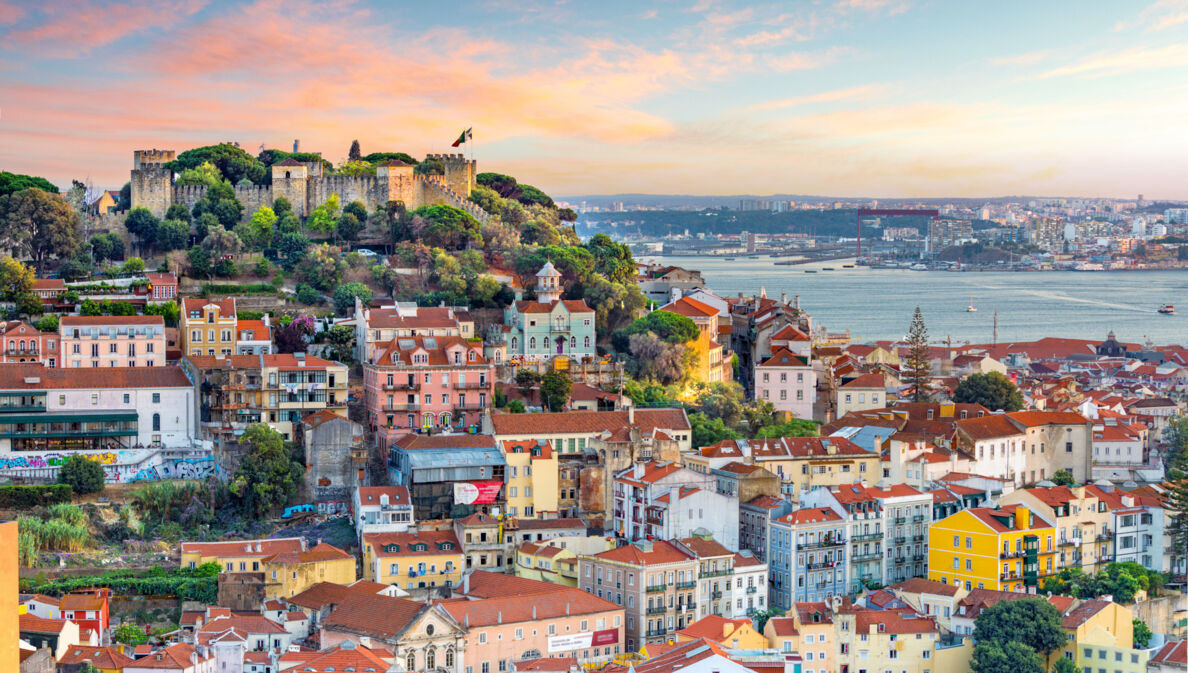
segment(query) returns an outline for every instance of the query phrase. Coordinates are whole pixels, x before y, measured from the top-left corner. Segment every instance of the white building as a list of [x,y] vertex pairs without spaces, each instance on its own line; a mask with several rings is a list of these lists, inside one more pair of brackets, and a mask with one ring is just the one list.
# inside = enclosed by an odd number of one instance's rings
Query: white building
[[360,541],[364,534],[371,533],[405,532],[416,523],[413,507],[407,486],[367,486],[356,488],[353,495],[355,525]]
[[733,618],[749,617],[755,611],[767,610],[768,605],[768,565],[759,559],[749,550],[744,549],[734,555]]
[[[703,487],[686,488],[678,485],[669,485],[668,491],[649,499],[645,511],[646,535],[653,539],[677,539],[708,532],[718,541],[732,550],[738,548],[738,529],[739,504],[737,498],[721,494]],[[684,470],[700,477],[700,473]]]
[[[713,492],[713,479],[710,475],[698,473],[675,464],[650,461],[636,463],[631,467],[617,473],[612,482],[612,507],[611,530],[629,540],[647,539],[652,522],[648,520],[649,511],[661,496],[667,498],[671,489],[679,487],[684,491],[696,489]],[[663,530],[682,528],[678,516],[665,523],[663,516],[654,516],[654,522]],[[670,539],[677,536],[661,535],[658,539]]]
[[141,470],[152,468],[157,462],[150,463],[164,449],[193,448],[196,426],[193,384],[178,367],[48,368],[38,363],[0,364],[0,472],[14,476],[51,477],[70,454],[83,453],[104,464],[109,481],[132,481]]

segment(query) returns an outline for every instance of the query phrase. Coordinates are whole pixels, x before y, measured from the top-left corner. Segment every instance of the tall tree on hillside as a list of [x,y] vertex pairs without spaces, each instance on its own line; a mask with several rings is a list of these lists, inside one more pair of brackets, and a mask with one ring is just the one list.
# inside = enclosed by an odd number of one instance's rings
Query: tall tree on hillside
[[1169,489],[1165,507],[1170,518],[1168,531],[1172,538],[1171,551],[1173,562],[1183,560],[1188,551],[1188,416],[1181,415],[1171,420],[1163,432],[1163,438],[1167,445],[1167,482]]
[[920,308],[916,306],[910,327],[907,340],[909,351],[904,364],[905,381],[910,385],[912,400],[916,402],[925,401],[928,396],[928,388],[931,378],[931,366],[929,356],[927,329],[923,320]]
[[362,157],[359,141],[357,139],[352,141],[348,154],[348,161],[354,162],[355,161],[360,161]]

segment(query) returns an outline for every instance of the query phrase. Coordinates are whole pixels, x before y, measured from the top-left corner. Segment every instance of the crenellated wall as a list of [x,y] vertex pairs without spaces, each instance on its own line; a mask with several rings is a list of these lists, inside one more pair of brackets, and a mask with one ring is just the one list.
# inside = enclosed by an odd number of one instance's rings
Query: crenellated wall
[[[298,215],[304,217],[335,193],[343,206],[353,201],[362,202],[370,212],[391,201],[401,201],[411,210],[425,205],[446,204],[462,209],[484,223],[490,219],[490,215],[467,199],[475,184],[477,164],[460,154],[432,154],[427,157],[440,159],[445,169],[443,176],[415,175],[411,166],[378,166],[375,176],[355,177],[321,174],[320,164],[315,172],[310,165],[273,166],[272,185],[237,185],[234,189],[236,197],[243,206],[243,216],[246,221],[260,206],[271,206],[275,198],[283,196],[289,200]],[[207,193],[207,186],[174,185],[172,172],[163,165],[176,158],[173,150],[136,150],[134,154],[134,167],[131,173],[133,207],[144,206],[161,218],[172,203],[180,203],[190,208]]]

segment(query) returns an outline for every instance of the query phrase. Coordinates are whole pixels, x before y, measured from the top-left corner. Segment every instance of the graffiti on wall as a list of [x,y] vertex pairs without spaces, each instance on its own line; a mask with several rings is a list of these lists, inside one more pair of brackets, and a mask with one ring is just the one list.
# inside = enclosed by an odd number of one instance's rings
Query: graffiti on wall
[[[43,454],[26,455],[18,456],[14,455],[0,458],[0,470],[7,469],[24,469],[58,467],[64,465],[70,454],[47,453]],[[99,462],[104,465],[113,465],[117,463],[117,454],[109,453],[83,454],[88,457]]]
[[128,482],[145,481],[156,481],[168,479],[188,479],[201,480],[213,475],[221,479],[225,478],[225,470],[215,464],[213,457],[186,459],[166,459],[156,465],[139,470],[136,474],[128,478]]

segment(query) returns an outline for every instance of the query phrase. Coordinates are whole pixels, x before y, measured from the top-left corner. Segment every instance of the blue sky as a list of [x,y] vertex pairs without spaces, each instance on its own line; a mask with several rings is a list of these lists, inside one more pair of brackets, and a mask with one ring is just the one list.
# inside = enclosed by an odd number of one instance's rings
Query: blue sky
[[473,127],[479,169],[511,173],[554,194],[637,192],[711,194],[788,192],[888,198],[1022,194],[1188,198],[1178,167],[1188,147],[1182,121],[1188,117],[1188,0],[1118,3],[853,0],[757,3],[719,1],[398,3],[171,0],[122,3],[0,0],[0,169],[45,175],[58,183],[85,177],[112,189],[126,181],[133,148],[182,148],[233,139],[248,149],[290,146],[293,139],[337,162],[356,137],[366,151],[443,152],[462,128]]

